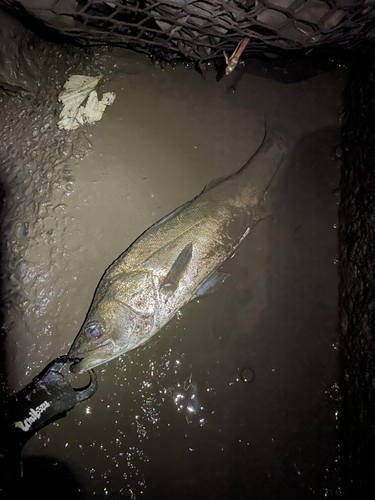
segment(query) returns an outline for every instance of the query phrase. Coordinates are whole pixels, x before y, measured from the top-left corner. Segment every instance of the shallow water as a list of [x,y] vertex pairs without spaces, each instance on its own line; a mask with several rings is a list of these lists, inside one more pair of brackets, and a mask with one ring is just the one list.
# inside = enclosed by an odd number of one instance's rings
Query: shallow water
[[[30,483],[45,475],[53,463],[60,464],[62,478],[71,478],[58,486],[73,496],[78,487],[83,498],[238,498],[294,499],[333,496],[338,491],[337,472],[336,404],[332,401],[332,387],[337,379],[337,352],[335,348],[337,321],[337,221],[339,162],[334,156],[338,141],[340,98],[345,79],[345,72],[328,73],[306,81],[287,85],[245,73],[232,93],[230,77],[217,83],[213,72],[202,75],[183,68],[156,69],[146,58],[122,50],[100,51],[92,58],[62,47],[54,58],[55,64],[42,67],[39,85],[22,97],[4,97],[3,177],[6,188],[4,270],[6,309],[7,384],[14,392],[24,385],[52,358],[67,352],[85,317],[97,284],[106,267],[154,222],[200,192],[212,180],[238,171],[262,140],[264,111],[270,135],[278,132],[288,146],[288,155],[267,193],[266,208],[271,214],[258,224],[222,270],[232,275],[217,293],[187,305],[172,322],[144,346],[96,369],[100,387],[93,399],[77,407],[64,419],[50,426],[31,439],[25,449]],[[100,71],[106,75],[99,90],[116,92],[117,98],[97,125],[70,133],[57,130],[57,95],[68,75],[86,73],[94,76]]]

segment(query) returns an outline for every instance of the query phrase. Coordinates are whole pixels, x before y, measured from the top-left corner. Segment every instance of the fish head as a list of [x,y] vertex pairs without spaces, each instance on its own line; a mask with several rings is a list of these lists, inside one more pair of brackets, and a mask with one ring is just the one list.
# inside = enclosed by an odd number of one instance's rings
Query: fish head
[[99,285],[91,307],[85,321],[78,334],[69,352],[70,357],[81,360],[70,367],[72,373],[81,373],[109,361],[147,341],[150,336],[153,327],[156,308],[152,282],[152,277],[142,271],[135,273],[128,273],[108,282]]

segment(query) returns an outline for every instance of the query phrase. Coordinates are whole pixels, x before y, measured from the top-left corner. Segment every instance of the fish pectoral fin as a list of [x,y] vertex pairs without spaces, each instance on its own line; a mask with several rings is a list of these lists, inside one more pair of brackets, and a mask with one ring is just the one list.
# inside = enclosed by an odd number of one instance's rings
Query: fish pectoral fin
[[218,289],[221,285],[231,274],[216,271],[208,277],[196,290],[191,300],[194,300],[214,292]]
[[160,288],[161,292],[166,293],[169,297],[178,288],[180,281],[182,277],[185,273],[192,257],[192,253],[193,247],[192,243],[188,243],[184,248],[179,255],[173,264],[170,270],[162,283]]

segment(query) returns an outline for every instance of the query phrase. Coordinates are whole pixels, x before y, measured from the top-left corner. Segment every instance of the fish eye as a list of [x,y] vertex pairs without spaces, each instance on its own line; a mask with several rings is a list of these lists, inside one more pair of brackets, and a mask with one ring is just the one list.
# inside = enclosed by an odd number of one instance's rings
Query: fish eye
[[85,329],[88,334],[93,338],[96,339],[100,337],[103,333],[104,332],[104,328],[99,324],[90,324],[92,325],[88,325]]

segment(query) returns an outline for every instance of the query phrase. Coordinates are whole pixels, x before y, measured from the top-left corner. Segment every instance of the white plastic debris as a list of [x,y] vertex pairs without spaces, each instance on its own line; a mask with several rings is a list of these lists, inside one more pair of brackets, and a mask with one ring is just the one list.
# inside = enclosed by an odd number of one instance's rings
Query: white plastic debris
[[[58,124],[60,129],[70,130],[74,130],[85,123],[92,124],[100,120],[107,106],[112,104],[117,96],[114,92],[108,92],[104,94],[100,102],[95,88],[103,76],[94,77],[90,77],[82,75],[72,75],[64,85],[64,91],[60,93],[58,100],[63,103],[63,108],[60,114],[61,119]],[[82,104],[88,99],[85,105]]]

